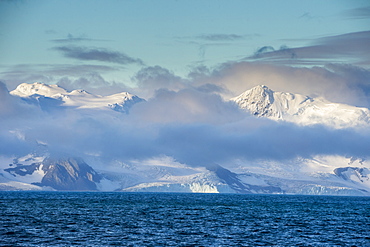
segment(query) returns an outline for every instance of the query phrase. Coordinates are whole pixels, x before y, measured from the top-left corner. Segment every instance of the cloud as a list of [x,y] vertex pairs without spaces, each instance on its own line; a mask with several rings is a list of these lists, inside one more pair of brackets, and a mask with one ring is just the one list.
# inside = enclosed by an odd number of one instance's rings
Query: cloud
[[[113,111],[108,111],[66,108],[60,111],[38,112],[36,105],[27,105],[18,98],[9,94],[3,84],[0,91],[1,105],[11,110],[0,123],[0,155],[13,155],[24,154],[38,147],[38,142],[46,143],[53,154],[76,156],[83,156],[89,153],[97,153],[103,158],[128,162],[135,160],[143,160],[164,155],[172,157],[177,161],[195,166],[207,166],[215,163],[230,164],[236,159],[249,160],[276,160],[281,161],[293,159],[298,157],[309,158],[316,155],[337,155],[363,157],[369,157],[370,131],[365,129],[350,129],[334,130],[320,125],[303,127],[292,124],[254,117],[240,110],[233,104],[222,99],[219,95],[192,87],[177,91],[159,90],[148,101],[135,105],[128,115]],[[36,112],[27,115],[30,109]],[[10,143],[5,148],[5,142]]]
[[187,80],[181,77],[177,76],[169,70],[160,66],[148,66],[150,67],[145,67],[141,69],[136,73],[132,79],[132,81],[136,83],[138,88],[132,90],[135,92],[140,93],[144,97],[148,98],[152,96],[154,92],[158,89],[165,88],[169,90],[179,90],[185,88],[189,86]]
[[288,92],[297,93],[314,97],[320,96],[334,102],[350,104],[350,105],[370,107],[368,84],[369,86],[370,74],[369,70],[357,66],[338,64],[329,64],[323,67],[313,67],[309,68],[303,67],[296,67],[266,63],[254,62],[230,62],[222,65],[211,72],[209,78],[202,80],[206,83],[210,82],[225,89],[222,94],[225,99],[233,97],[255,86],[263,84],[275,91]]
[[264,46],[260,48],[255,52],[254,56],[255,58],[259,58],[262,54],[262,56],[266,53],[273,52],[276,50],[271,46]]
[[121,92],[127,91],[131,92],[131,88],[122,83],[118,83],[113,81],[108,81],[100,74],[95,72],[91,72],[79,77],[67,77],[69,76],[61,77],[57,82],[58,85],[64,88],[68,91],[71,91],[77,89],[83,89],[91,93],[99,95],[109,95]]
[[69,91],[77,89],[83,89],[91,93],[102,95],[109,95],[126,91],[134,93],[141,92],[132,88],[119,81],[110,80],[106,79],[106,75],[112,72],[122,71],[122,66],[112,65],[113,66],[87,64],[83,65],[57,64],[21,64],[19,65],[5,67],[4,72],[0,72],[0,81],[6,84],[9,90],[14,90],[20,83],[29,83],[40,82],[48,84],[57,84]]
[[0,72],[0,80],[4,82],[10,90],[12,90],[21,83],[28,82],[26,83],[40,82],[52,84],[57,82],[61,80],[61,78],[68,78],[73,81],[79,78],[87,77],[89,78],[91,74],[99,74],[101,75],[109,72],[118,71],[122,69],[116,66],[94,65],[88,65],[90,64],[82,65],[58,64],[49,65],[51,64],[20,64],[13,66],[5,67],[4,72]]
[[240,40],[245,38],[246,37],[242,35],[232,34],[203,34],[196,37],[198,39],[209,41],[229,41]]
[[14,114],[16,111],[16,103],[14,98],[10,95],[6,86],[4,83],[0,82],[0,115],[1,117],[5,117],[10,114]]
[[365,6],[367,7],[361,7],[348,10],[343,12],[343,15],[349,18],[354,19],[369,19],[370,17],[370,6]]
[[147,99],[155,95],[157,90],[163,89],[176,92],[180,90],[186,89],[190,89],[207,93],[212,93],[221,94],[225,93],[225,88],[221,85],[216,85],[213,81],[214,79],[211,75],[211,70],[203,65],[199,65],[201,66],[192,67],[187,77],[182,77],[178,76],[171,71],[167,69],[160,66],[152,66],[143,68],[136,73],[132,80],[138,86],[128,89],[132,92],[138,94],[142,97],[147,98]]
[[210,47],[229,46],[233,45],[234,46],[237,44],[236,41],[241,41],[247,39],[252,39],[261,35],[257,34],[247,34],[243,35],[235,34],[213,33],[209,33],[207,34],[202,34],[194,36],[175,37],[176,41],[181,43],[198,47],[199,62],[203,63],[206,56],[206,52]]
[[28,119],[36,120],[43,115],[41,109],[31,104],[28,104],[24,101],[17,97],[10,95],[8,89],[4,83],[0,82],[0,117],[1,121],[0,127],[4,133],[9,131],[16,130],[18,125],[22,125],[23,122]]
[[137,58],[133,58],[123,53],[115,51],[111,51],[103,48],[91,48],[76,46],[60,46],[58,47],[54,47],[53,49],[58,51],[62,53],[66,57],[86,61],[97,61],[113,63],[122,64],[134,64],[143,65],[143,61]]
[[[280,161],[293,159],[298,157],[311,158],[316,155],[344,155],[361,157],[366,154],[366,146],[370,144],[369,133],[363,134],[347,130],[335,131],[327,129],[321,126],[307,127],[299,127],[286,124],[272,123],[273,122],[259,128],[246,128],[233,132],[228,131],[227,125],[217,126],[211,125],[172,125],[160,130],[159,139],[158,141],[164,150],[166,155],[174,157],[181,162],[193,165],[202,165],[206,166],[213,163],[230,163],[233,159],[256,160],[278,160]],[[243,121],[247,123],[249,119]]]
[[370,31],[364,31],[362,32],[358,32],[321,38],[312,42],[312,45],[302,47],[290,48],[283,46],[276,50],[270,46],[265,46],[261,48],[252,56],[247,57],[246,60],[253,60],[290,65],[324,65],[328,63],[349,63],[370,67],[370,48],[368,45],[370,41]]
[[87,65],[89,64],[81,65],[80,65],[58,64],[60,65],[47,65],[43,67],[43,69],[42,73],[46,73],[50,74],[54,76],[72,76],[76,77],[92,73],[104,73],[109,72],[118,71],[121,69],[119,68],[114,66],[96,65]]
[[236,96],[251,88],[262,84],[266,85],[275,91],[297,93],[313,97],[323,97],[330,101],[364,107],[370,107],[370,70],[354,65],[334,63],[329,63],[324,66],[302,67],[296,67],[285,65],[281,65],[274,63],[265,63],[258,61],[251,62],[231,62],[225,63],[211,69],[203,65],[191,68],[190,72],[186,78],[179,77],[167,69],[159,66],[147,67],[140,70],[132,79],[138,84],[137,88],[128,88],[128,90],[147,99],[153,96],[156,90],[163,88],[174,91],[190,88],[220,95],[226,100]]
[[[39,122],[25,133],[30,138],[37,138],[46,142],[54,153],[62,153],[81,156],[85,153],[98,153],[103,157],[110,159],[117,159],[127,162],[134,160],[142,160],[163,155],[169,156],[180,162],[195,166],[206,166],[216,163],[229,163],[236,159],[251,160],[274,160],[281,161],[293,159],[299,157],[310,158],[316,155],[337,155],[363,157],[368,157],[368,147],[370,143],[370,137],[368,132],[361,133],[351,130],[329,130],[322,126],[306,127],[301,127],[248,117],[240,120],[222,124],[195,122],[142,122],[137,123],[129,119],[121,122],[99,115],[86,117],[78,114],[77,118],[70,115],[62,119],[49,119],[45,122]],[[146,115],[149,112],[141,112]],[[155,113],[164,114],[157,111]],[[172,115],[175,119],[177,115]]]
[[154,96],[146,102],[139,105],[133,109],[132,115],[137,121],[153,123],[190,123],[194,122],[201,123],[212,123],[219,124],[235,120],[240,118],[240,111],[237,106],[232,103],[223,101],[221,97],[218,95],[194,88],[187,89],[184,89],[177,92],[164,89],[157,90]]
[[[364,67],[339,63],[327,63],[349,54],[349,58],[357,56],[362,63],[366,65],[366,57],[368,32],[349,34],[318,39],[309,46],[296,48],[282,47],[276,50],[272,47],[261,47],[248,61],[228,62],[214,68],[202,66],[193,67],[186,78],[177,75],[168,69],[160,66],[142,67],[131,80],[137,85],[130,87],[121,84],[107,81],[104,77],[105,72],[113,71],[120,68],[112,66],[99,66],[91,65],[71,66],[67,65],[30,67],[26,66],[15,67],[1,75],[15,78],[19,75],[43,75],[48,79],[70,90],[80,88],[97,93],[119,91],[129,91],[147,99],[148,101],[135,105],[127,116],[114,111],[107,111],[66,108],[62,110],[45,112],[40,110],[36,105],[27,104],[19,98],[10,95],[4,84],[0,85],[0,155],[11,155],[30,152],[36,148],[39,141],[47,144],[51,152],[58,154],[64,153],[73,156],[83,156],[88,153],[95,153],[105,158],[129,162],[133,160],[143,160],[164,155],[172,157],[177,161],[196,166],[207,166],[216,163],[230,164],[236,159],[253,161],[258,160],[274,160],[283,161],[301,157],[308,158],[318,155],[333,155],[369,157],[370,132],[366,129],[347,129],[335,130],[319,125],[302,127],[292,124],[254,117],[240,110],[227,100],[257,85],[264,84],[276,91],[282,91],[314,96],[322,96],[332,101],[370,107],[370,71]],[[290,65],[310,63],[314,60],[320,61],[326,65],[305,67]],[[92,49],[78,47],[72,51],[77,57],[84,53],[89,53]]]
[[7,130],[0,130],[0,155],[12,156],[16,155],[21,157],[30,153],[34,152],[35,148],[35,147],[32,143],[26,142],[18,138]]
[[[52,42],[59,43],[73,43],[85,41],[106,41],[108,40],[95,39],[87,38],[86,35],[82,35],[78,36],[77,37],[69,33],[66,38],[59,39],[55,39],[51,40]],[[53,33],[49,31],[48,34],[52,34]]]
[[48,29],[44,31],[46,33],[44,34],[51,35],[57,34],[57,31],[53,29]]
[[298,17],[300,19],[311,20],[315,18],[315,16],[314,18],[310,12],[306,12],[304,13]]

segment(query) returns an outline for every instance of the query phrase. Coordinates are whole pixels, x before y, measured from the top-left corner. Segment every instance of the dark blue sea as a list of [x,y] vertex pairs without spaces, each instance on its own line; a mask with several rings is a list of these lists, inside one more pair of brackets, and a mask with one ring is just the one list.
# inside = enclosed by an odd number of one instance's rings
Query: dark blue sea
[[370,246],[370,197],[301,196],[277,195],[194,194],[160,193],[111,193],[69,192],[0,192],[0,246]]

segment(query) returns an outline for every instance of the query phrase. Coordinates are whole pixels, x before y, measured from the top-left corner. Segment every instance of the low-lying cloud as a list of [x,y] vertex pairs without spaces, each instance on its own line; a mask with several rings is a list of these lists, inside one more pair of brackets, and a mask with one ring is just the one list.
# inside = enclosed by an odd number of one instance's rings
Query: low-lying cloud
[[[11,115],[1,110],[0,135],[2,146],[1,155],[17,155],[26,154],[38,147],[39,143],[46,143],[51,153],[58,155],[84,156],[88,154],[95,154],[107,159],[118,159],[125,162],[129,162],[133,160],[142,160],[163,155],[169,156],[180,162],[195,166],[206,166],[216,163],[229,163],[236,159],[253,160],[265,159],[282,161],[301,157],[308,158],[318,155],[337,155],[363,157],[369,157],[370,134],[369,130],[360,130],[350,129],[334,130],[321,125],[304,127],[282,122],[277,122],[262,118],[257,118],[239,110],[235,105],[225,101],[218,95],[193,89],[186,89],[177,91],[160,90],[148,101],[139,103],[132,108],[129,115],[113,111],[89,110],[64,108],[56,111],[40,113],[37,105],[30,105],[9,94],[3,87],[1,94],[2,104],[18,114]],[[26,114],[23,110],[25,106],[40,114]],[[6,148],[4,143],[10,143]]]

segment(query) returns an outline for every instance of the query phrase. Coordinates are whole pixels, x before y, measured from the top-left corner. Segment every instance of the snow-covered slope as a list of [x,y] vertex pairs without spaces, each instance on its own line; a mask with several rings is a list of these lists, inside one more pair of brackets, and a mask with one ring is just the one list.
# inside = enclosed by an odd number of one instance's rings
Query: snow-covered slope
[[123,112],[128,112],[129,108],[136,103],[143,101],[144,100],[135,95],[125,92],[120,93],[107,96],[94,95],[89,93],[84,90],[75,90],[68,92],[57,85],[49,85],[42,83],[34,83],[32,84],[22,83],[14,90],[10,92],[10,94],[21,97],[31,102],[38,103],[44,109],[49,109],[53,106],[59,106],[72,107],[82,109],[100,109],[109,108],[116,111]]
[[336,175],[344,180],[366,188],[370,188],[370,170],[366,168],[360,167],[345,167],[341,168],[337,168],[333,171]]
[[106,186],[108,182],[115,184],[111,188],[119,191],[142,192],[178,192],[203,193],[284,193],[280,188],[272,186],[266,182],[255,178],[249,175],[234,173],[218,165],[206,167],[193,167],[178,163],[169,157],[163,157],[158,159],[145,161],[138,163],[127,164],[116,162],[111,171],[103,170],[98,170],[107,181],[104,182]]
[[42,95],[48,97],[53,97],[54,95],[61,94],[67,94],[68,92],[64,89],[60,87],[57,85],[48,85],[43,83],[39,83],[37,82],[32,84],[24,83],[18,85],[16,89],[10,92],[10,94],[15,95],[22,97],[27,97],[35,94]]
[[[334,195],[365,195],[370,196],[370,177],[369,164],[365,161],[353,162],[348,158],[318,158],[314,163],[310,160],[303,160],[295,163],[296,169],[292,169],[289,165],[283,164],[263,163],[251,165],[245,164],[241,167],[232,167],[228,169],[219,165],[204,167],[193,167],[181,164],[168,157],[127,164],[117,161],[100,165],[93,162],[88,164],[81,159],[72,158],[60,159],[51,159],[47,157],[37,157],[32,155],[12,160],[1,159],[0,182],[0,190],[88,190],[142,192],[177,192],[200,193],[287,194]],[[259,169],[264,170],[264,165],[272,170],[261,173]],[[334,159],[339,163],[332,165]]]
[[250,162],[244,162],[240,164],[236,163],[230,166],[229,170],[237,174],[241,178],[246,177],[249,184],[266,182],[270,185],[280,188],[284,193],[291,194],[333,195],[365,195],[370,196],[370,162],[361,158],[325,155],[326,156],[316,156],[310,159],[298,158],[293,160],[275,161],[262,160]]
[[337,128],[341,128],[361,126],[368,126],[370,123],[370,113],[369,109],[342,104],[330,102],[322,98],[312,98],[302,95],[283,92],[274,92],[266,86],[261,85],[253,88],[232,99],[240,108],[244,109],[254,115],[260,117],[266,117],[275,120],[283,120],[296,123],[302,125],[322,124]]

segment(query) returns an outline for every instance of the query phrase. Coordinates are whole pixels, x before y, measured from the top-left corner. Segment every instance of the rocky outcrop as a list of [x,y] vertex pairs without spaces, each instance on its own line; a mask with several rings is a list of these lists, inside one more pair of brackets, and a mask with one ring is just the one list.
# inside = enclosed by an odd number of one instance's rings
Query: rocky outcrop
[[97,190],[95,182],[99,182],[101,178],[94,170],[81,159],[74,158],[62,159],[54,159],[48,158],[44,160],[42,169],[45,171],[45,175],[42,180],[40,186],[49,186],[55,189],[60,190]]
[[57,190],[80,191],[90,191],[97,190],[96,183],[100,182],[101,176],[91,167],[81,159],[77,158],[56,159],[50,158],[45,158],[43,162],[33,163],[30,165],[15,164],[15,167],[5,169],[5,171],[16,177],[30,175],[30,176],[36,172],[40,173],[41,169],[45,175],[42,178],[41,182],[36,182],[32,184],[44,187],[50,187]]
[[238,193],[249,194],[255,193],[268,194],[283,193],[283,192],[279,187],[271,186],[267,184],[263,185],[254,185],[246,183],[240,179],[240,175],[239,175],[228,170],[218,165],[212,165],[207,167],[207,169],[215,173],[217,177],[218,177],[227,184],[230,188]]

